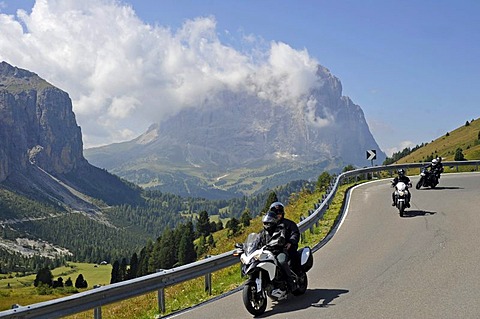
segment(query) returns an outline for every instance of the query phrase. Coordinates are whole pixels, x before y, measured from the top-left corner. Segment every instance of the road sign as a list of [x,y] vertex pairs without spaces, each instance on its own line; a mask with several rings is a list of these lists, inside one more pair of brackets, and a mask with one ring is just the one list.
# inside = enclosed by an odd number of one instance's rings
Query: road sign
[[367,158],[367,160],[375,160],[376,158],[376,150],[367,150],[366,154]]

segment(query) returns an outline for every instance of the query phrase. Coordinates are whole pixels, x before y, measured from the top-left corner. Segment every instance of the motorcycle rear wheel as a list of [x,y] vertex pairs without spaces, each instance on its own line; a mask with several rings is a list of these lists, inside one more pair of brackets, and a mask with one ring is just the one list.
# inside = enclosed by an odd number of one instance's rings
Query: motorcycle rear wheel
[[245,307],[249,313],[255,316],[261,315],[265,312],[267,305],[267,299],[265,291],[263,290],[259,293],[257,292],[257,288],[255,283],[246,283],[243,289],[243,300]]

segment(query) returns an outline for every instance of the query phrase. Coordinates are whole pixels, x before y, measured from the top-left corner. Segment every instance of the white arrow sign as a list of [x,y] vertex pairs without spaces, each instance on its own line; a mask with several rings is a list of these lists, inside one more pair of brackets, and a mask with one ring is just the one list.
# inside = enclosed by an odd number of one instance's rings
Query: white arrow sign
[[376,150],[367,150],[366,154],[367,156],[367,160],[375,160],[376,158]]

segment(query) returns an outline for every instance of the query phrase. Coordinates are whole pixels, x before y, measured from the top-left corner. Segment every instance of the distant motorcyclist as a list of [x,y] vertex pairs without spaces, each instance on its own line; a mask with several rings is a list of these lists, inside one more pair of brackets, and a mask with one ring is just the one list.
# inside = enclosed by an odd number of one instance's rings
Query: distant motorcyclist
[[[406,170],[402,169],[397,170],[398,176],[395,177],[392,182],[392,187],[396,187],[395,186],[398,182],[402,182],[406,184],[407,187],[412,187],[411,181],[410,181],[409,177],[405,175],[405,171]],[[412,192],[408,191],[406,207],[410,208],[411,193]],[[396,201],[395,190],[392,194],[392,206],[396,206]]]
[[432,160],[433,171],[437,177],[437,179],[440,179],[440,176],[444,171],[443,165],[441,161],[442,161],[442,159],[441,157],[437,157],[436,160],[436,165],[433,165],[434,160]]
[[[297,286],[292,276],[288,261],[295,255],[298,247],[298,238],[292,230],[292,225],[289,223],[293,223],[298,230],[296,224],[291,221],[278,216],[281,214],[277,211],[283,208],[283,204],[276,202],[270,206],[270,209],[262,219],[264,228],[260,234],[263,240],[263,243],[272,248],[271,250],[276,257],[284,273],[288,287],[292,291],[296,290]],[[295,254],[290,253],[294,248]]]
[[433,173],[436,179],[436,184],[439,181],[441,173],[443,173],[444,170],[443,165],[441,162],[441,158],[439,156],[431,161],[431,163],[426,166],[430,171],[432,173]]

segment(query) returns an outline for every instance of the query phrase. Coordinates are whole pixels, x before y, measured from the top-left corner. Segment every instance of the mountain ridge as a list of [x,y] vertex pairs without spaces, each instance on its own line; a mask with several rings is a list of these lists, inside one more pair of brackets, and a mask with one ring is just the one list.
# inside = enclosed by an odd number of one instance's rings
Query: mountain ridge
[[[153,124],[145,133],[130,141],[84,150],[85,157],[92,163],[141,186],[186,196],[196,196],[216,192],[216,196],[239,196],[253,194],[279,185],[275,181],[308,179],[319,174],[325,169],[335,172],[347,165],[363,166],[368,164],[365,157],[366,150],[376,149],[380,162],[386,157],[379,147],[369,129],[361,107],[353,103],[350,98],[342,95],[341,81],[319,64],[317,72],[318,87],[310,91],[308,96],[302,97],[302,103],[290,104],[285,102],[276,104],[250,92],[223,91],[189,109],[184,109],[166,120]],[[221,186],[216,181],[220,176],[227,176]]]

